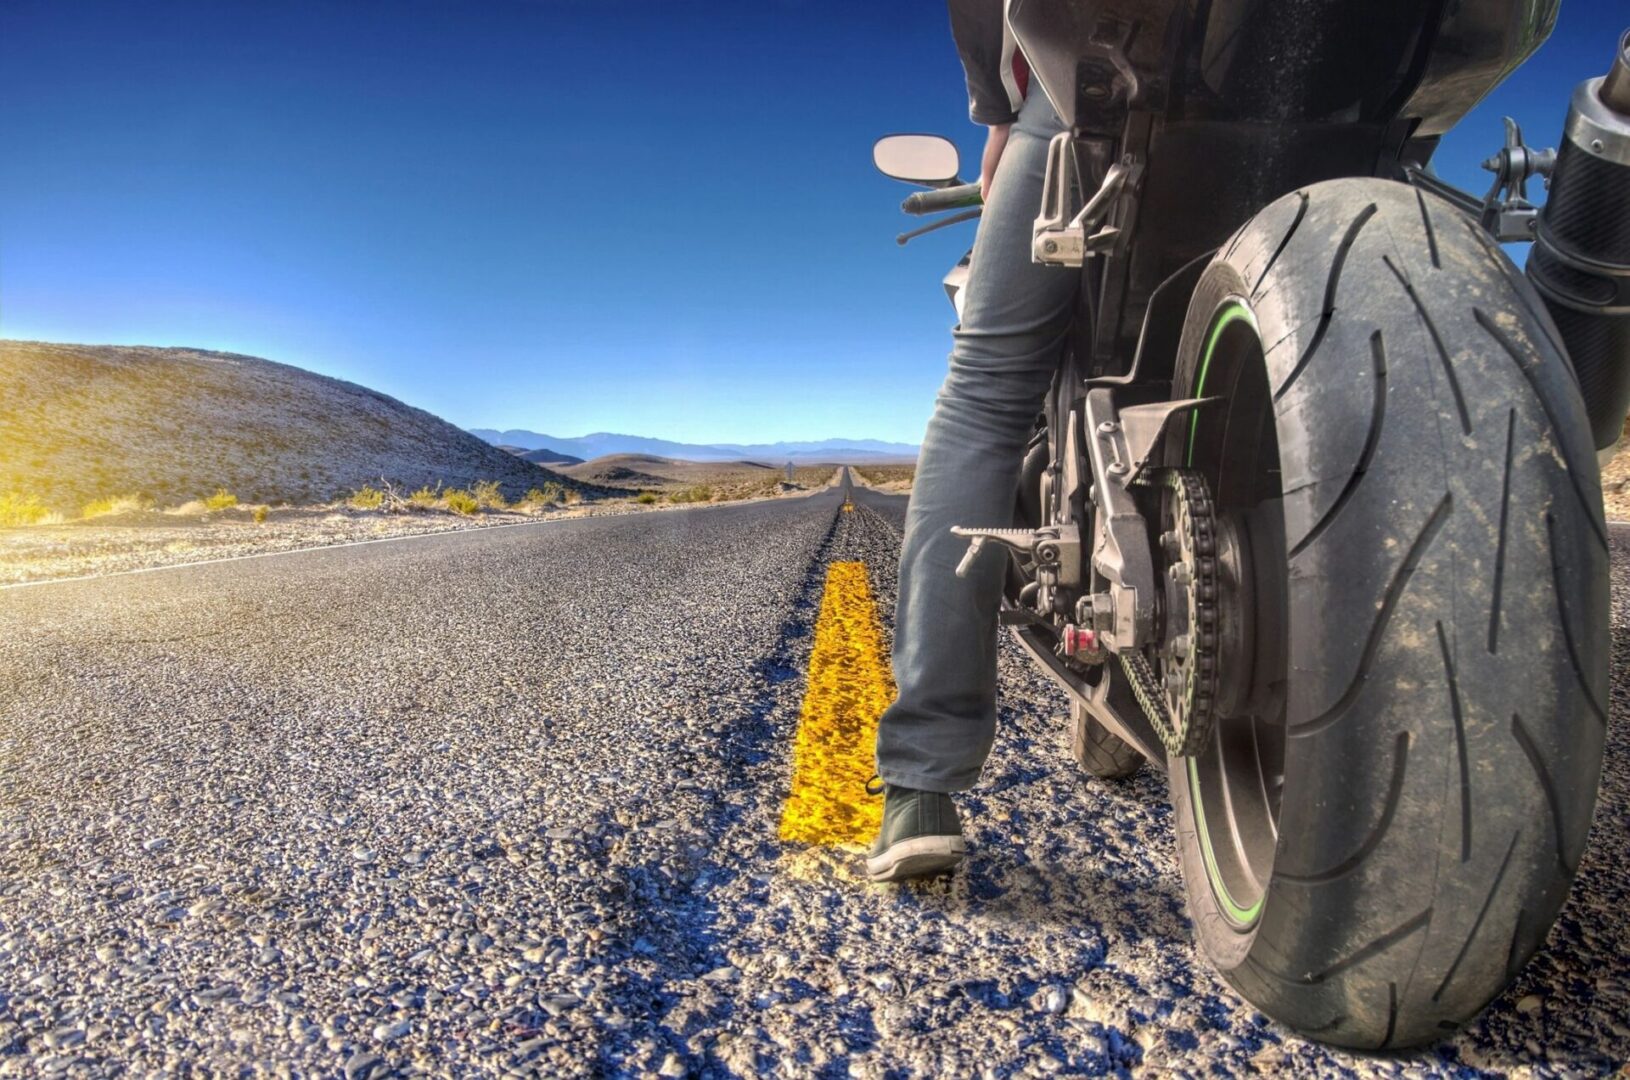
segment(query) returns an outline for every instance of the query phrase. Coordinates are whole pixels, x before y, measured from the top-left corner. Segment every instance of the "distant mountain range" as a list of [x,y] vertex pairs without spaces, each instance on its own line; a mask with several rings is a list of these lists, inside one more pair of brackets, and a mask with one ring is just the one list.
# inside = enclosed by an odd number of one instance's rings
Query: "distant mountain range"
[[558,437],[520,429],[502,430],[471,428],[470,433],[496,446],[511,446],[533,451],[548,449],[561,456],[589,460],[611,454],[644,454],[690,461],[760,460],[773,464],[794,460],[842,463],[859,463],[916,459],[917,445],[866,439],[830,439],[814,441],[787,441],[768,444],[690,444],[661,439],[601,432],[578,437]]

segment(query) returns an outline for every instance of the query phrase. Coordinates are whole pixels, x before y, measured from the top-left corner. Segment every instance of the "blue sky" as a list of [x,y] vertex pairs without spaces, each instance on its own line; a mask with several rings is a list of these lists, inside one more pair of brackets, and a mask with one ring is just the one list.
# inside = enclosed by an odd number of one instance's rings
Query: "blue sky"
[[[682,440],[751,442],[836,436],[918,440],[944,369],[951,313],[937,280],[972,239],[967,226],[896,248],[901,188],[871,171],[870,142],[886,130],[944,131],[976,162],[982,132],[970,124],[944,10],[938,2],[639,3],[632,0],[533,0],[527,3],[175,3],[6,0],[0,12],[0,336],[65,341],[184,345],[247,352],[361,382],[467,426],[524,427],[566,436],[607,429]],[[1554,146],[1571,86],[1604,69],[1618,25],[1616,0],[1566,0],[1552,41],[1447,139],[1436,164],[1447,178],[1483,190],[1477,162],[1499,144],[1501,114],[1515,114],[1533,143]]]

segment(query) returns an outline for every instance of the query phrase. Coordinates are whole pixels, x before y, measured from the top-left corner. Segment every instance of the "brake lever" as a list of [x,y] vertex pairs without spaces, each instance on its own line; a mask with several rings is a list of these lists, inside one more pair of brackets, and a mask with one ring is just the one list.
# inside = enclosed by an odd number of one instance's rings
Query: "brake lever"
[[896,236],[896,243],[901,246],[906,245],[910,240],[939,229],[952,225],[978,218],[982,215],[982,208],[969,209]]

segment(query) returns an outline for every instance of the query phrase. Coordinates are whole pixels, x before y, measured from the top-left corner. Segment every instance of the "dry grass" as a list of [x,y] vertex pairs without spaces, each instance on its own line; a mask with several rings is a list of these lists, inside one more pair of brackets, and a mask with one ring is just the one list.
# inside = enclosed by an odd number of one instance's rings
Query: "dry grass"
[[477,497],[469,491],[458,489],[450,489],[443,493],[440,502],[441,506],[452,513],[464,516],[471,516],[475,514],[481,509],[481,505]]
[[91,501],[82,508],[81,518],[87,520],[108,516],[119,515],[143,511],[151,508],[154,501],[143,495],[136,494],[109,497]]
[[837,470],[837,466],[830,464],[795,466],[794,473],[794,482],[804,487],[819,487],[824,486],[830,482]]
[[546,509],[560,505],[566,501],[567,492],[563,485],[552,481],[544,484],[542,488],[531,488],[524,497],[513,504],[512,509],[528,513],[539,513]]
[[550,481],[541,488],[532,488],[525,497],[513,503],[507,500],[498,481],[476,481],[469,489],[423,486],[404,496],[388,480],[380,480],[378,486],[365,485],[345,500],[350,509],[394,514],[416,511],[440,511],[468,517],[483,512],[500,512],[513,510],[525,513],[537,513],[547,506],[560,504],[565,495],[564,485]]
[[477,482],[472,486],[471,493],[475,499],[479,508],[487,510],[506,510],[510,505],[501,490],[500,485],[497,481],[486,480]]
[[706,503],[714,501],[716,492],[710,485],[703,484],[685,488],[668,494],[668,501],[675,504]]
[[640,506],[711,504],[772,497],[824,487],[833,480],[837,467],[826,463],[797,466],[790,486],[784,466],[752,461],[696,462],[636,454],[616,454],[560,469],[573,478],[619,490]]
[[[380,479],[326,504],[330,508],[392,515],[412,511],[432,511],[468,518],[483,513],[515,512],[532,516],[582,505],[584,497],[571,481],[550,480],[528,490],[524,497],[511,502],[497,480],[478,480],[465,489],[425,485],[405,495],[389,479]],[[661,485],[625,489],[627,498],[639,506],[708,504],[780,495],[789,490],[782,471],[748,463],[726,463],[723,468],[708,470],[694,463],[678,463],[686,470],[712,477],[713,482],[682,483],[665,477],[657,479]],[[243,502],[227,487],[218,487],[212,495],[162,507],[146,494],[126,494],[98,498],[84,504],[76,519],[86,521],[115,516],[130,518],[120,524],[144,523],[158,527],[162,521],[178,518],[210,519],[215,513],[230,521],[237,515],[228,512],[237,510],[257,524],[266,524],[272,511],[268,504]],[[64,515],[39,497],[14,493],[0,496],[0,527],[64,523]],[[811,487],[822,486],[832,478],[831,466],[806,466],[796,472]]]
[[55,523],[61,521],[61,515],[57,514],[33,496],[14,493],[0,494],[0,527],[13,527],[30,525]]
[[863,482],[873,486],[895,483],[910,483],[914,478],[916,466],[911,464],[905,465],[881,465],[851,466],[852,470]]
[[385,491],[368,485],[364,485],[352,494],[346,502],[353,509],[367,511],[379,510],[385,503]]

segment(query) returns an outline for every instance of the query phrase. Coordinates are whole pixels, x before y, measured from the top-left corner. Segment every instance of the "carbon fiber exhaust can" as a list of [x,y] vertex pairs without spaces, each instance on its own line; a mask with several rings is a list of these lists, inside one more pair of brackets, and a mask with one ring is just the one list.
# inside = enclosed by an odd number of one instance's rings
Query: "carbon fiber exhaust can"
[[1621,36],[1609,73],[1578,85],[1571,100],[1560,149],[1526,269],[1559,329],[1576,373],[1598,451],[1617,443],[1630,405],[1630,30]]

